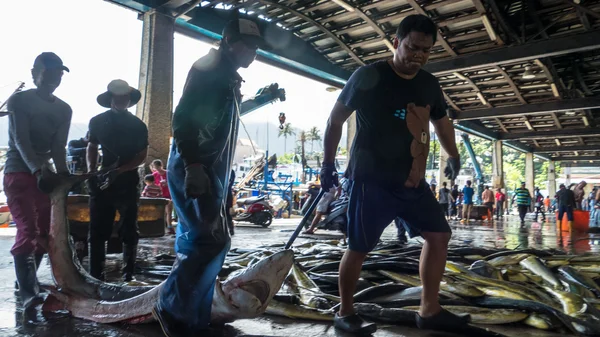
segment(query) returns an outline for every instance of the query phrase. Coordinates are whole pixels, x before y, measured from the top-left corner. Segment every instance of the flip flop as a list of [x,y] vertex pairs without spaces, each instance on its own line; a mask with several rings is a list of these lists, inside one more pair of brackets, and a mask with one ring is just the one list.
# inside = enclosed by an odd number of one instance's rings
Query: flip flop
[[357,314],[346,316],[341,317],[336,313],[334,317],[334,327],[343,331],[354,334],[368,335],[372,334],[377,331],[377,326],[373,323],[366,322]]
[[302,232],[302,234],[309,235],[311,235],[315,233],[315,231],[313,230],[306,230]]
[[423,318],[417,312],[416,319],[417,327],[421,329],[450,331],[463,328],[470,322],[470,315],[466,314],[462,315],[456,315],[442,308],[440,312],[435,315],[429,317]]

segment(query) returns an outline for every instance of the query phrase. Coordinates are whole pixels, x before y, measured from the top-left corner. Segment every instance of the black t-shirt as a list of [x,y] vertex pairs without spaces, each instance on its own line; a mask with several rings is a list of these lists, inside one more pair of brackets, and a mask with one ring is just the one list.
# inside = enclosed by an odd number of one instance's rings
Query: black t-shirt
[[105,169],[118,161],[118,165],[122,165],[130,161],[139,153],[148,147],[148,130],[146,125],[138,118],[129,112],[116,112],[111,109],[92,118],[89,124],[89,142],[100,145],[102,149],[102,165]]
[[566,189],[560,189],[557,194],[558,196],[558,205],[561,206],[571,206],[575,205],[575,199],[574,192],[571,190],[564,188]]
[[427,157],[429,149],[429,121],[440,119],[446,115],[446,106],[439,83],[434,76],[421,69],[413,79],[407,80],[398,76],[385,60],[358,68],[350,78],[339,97],[338,101],[357,112],[357,127],[349,164],[352,179],[386,184],[401,185],[408,187],[417,187],[424,178]]

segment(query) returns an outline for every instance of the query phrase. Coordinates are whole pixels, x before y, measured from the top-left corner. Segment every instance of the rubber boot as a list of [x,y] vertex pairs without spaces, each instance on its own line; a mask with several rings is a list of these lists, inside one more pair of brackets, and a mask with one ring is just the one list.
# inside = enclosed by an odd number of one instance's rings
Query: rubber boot
[[22,301],[24,309],[27,310],[33,308],[44,301],[43,297],[39,293],[39,286],[36,274],[36,267],[35,256],[32,254],[24,254],[22,255],[14,255],[14,262],[17,280],[19,287],[19,291]]
[[90,240],[89,245],[89,265],[90,275],[95,278],[101,281],[105,280],[104,270],[105,262],[105,242],[98,240]]
[[557,233],[560,233],[562,231],[561,226],[561,220],[557,220],[556,223],[556,229]]
[[569,233],[572,233],[573,231],[573,221],[568,221]]
[[127,282],[132,281],[134,273],[137,254],[137,245],[131,245],[123,244],[123,280]]
[[[45,254],[36,254],[35,257],[36,268],[36,272],[38,270],[44,255]],[[18,290],[19,290],[19,288],[18,281],[15,281],[15,289]]]

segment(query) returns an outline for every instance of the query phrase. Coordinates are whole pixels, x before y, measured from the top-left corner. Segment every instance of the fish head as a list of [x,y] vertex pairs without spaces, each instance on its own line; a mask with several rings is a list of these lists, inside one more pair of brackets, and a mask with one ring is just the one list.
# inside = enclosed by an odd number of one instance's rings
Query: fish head
[[86,173],[86,174],[63,176],[57,176],[55,183],[55,187],[50,194],[51,198],[55,199],[59,197],[63,197],[67,195],[69,191],[76,183],[81,182],[90,178],[93,174]]
[[230,322],[236,319],[257,317],[265,311],[270,301],[273,297],[280,289],[292,266],[294,259],[294,254],[292,250],[284,250],[265,258],[248,268],[230,277],[224,282],[217,281],[214,292],[211,313],[211,323],[225,323]]

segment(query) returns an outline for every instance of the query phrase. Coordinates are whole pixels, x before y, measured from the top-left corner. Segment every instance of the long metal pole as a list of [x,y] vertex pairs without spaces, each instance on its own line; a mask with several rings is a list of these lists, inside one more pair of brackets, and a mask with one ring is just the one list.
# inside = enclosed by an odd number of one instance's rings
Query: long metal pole
[[285,247],[285,249],[289,249],[301,231],[311,214],[312,214],[318,203],[324,194],[325,192],[322,188],[319,193],[305,214],[287,243]]

